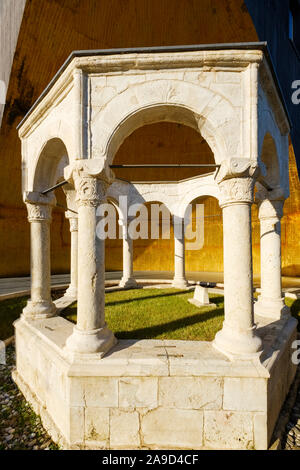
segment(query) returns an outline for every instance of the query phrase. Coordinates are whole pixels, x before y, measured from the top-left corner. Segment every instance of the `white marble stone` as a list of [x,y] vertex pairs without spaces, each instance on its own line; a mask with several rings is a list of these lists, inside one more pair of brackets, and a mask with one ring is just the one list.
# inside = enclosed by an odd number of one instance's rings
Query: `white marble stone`
[[203,287],[199,285],[196,285],[193,298],[187,300],[190,302],[190,303],[198,307],[209,306],[213,308],[217,306],[213,303],[210,303],[209,298],[208,292],[208,288]]
[[[280,281],[280,222],[281,206],[289,194],[288,159],[289,122],[268,62],[263,51],[254,47],[247,49],[223,49],[182,52],[73,56],[21,124],[23,189],[31,230],[31,298],[16,325],[17,368],[13,378],[41,418],[50,435],[65,448],[166,448],[193,449],[208,448],[265,449],[269,444],[278,414],[296,372],[291,360],[291,343],[295,336],[296,322],[287,316],[282,297]],[[109,198],[117,202],[120,195],[128,197],[128,204],[156,201],[163,203],[174,217],[174,287],[186,288],[184,234],[177,231],[191,202],[199,197],[212,196],[218,198],[223,214],[225,321],[214,342],[130,340],[117,342],[105,321],[104,298],[104,278],[105,256],[104,241],[96,236],[97,206]],[[199,132],[212,150],[217,168],[209,174],[178,182],[130,183],[115,179],[110,167],[118,149],[127,136],[142,126],[162,121],[169,121],[189,126]],[[75,326],[63,318],[55,317],[56,309],[50,294],[50,220],[54,197],[40,194],[63,178],[68,181],[67,193],[71,233],[71,283],[65,299],[78,299],[77,322]],[[254,322],[251,223],[254,185],[264,196],[260,203],[262,293],[255,307],[256,318]],[[132,241],[124,236],[122,286],[134,287]]]

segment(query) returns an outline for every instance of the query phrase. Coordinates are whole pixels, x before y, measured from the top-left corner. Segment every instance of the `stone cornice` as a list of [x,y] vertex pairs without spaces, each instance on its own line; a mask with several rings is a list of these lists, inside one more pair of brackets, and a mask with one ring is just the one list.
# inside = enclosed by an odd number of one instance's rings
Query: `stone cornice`
[[271,78],[272,86],[268,85],[268,94],[272,97],[271,102],[278,103],[275,107],[280,114],[279,121],[284,123],[288,126],[288,120],[280,98],[268,63],[261,48],[245,49],[239,49],[237,44],[237,49],[201,50],[184,52],[134,53],[107,55],[94,55],[92,50],[90,56],[78,57],[73,57],[66,67],[53,82],[51,82],[20,124],[18,129],[20,138],[24,138],[30,132],[34,126],[52,106],[56,106],[63,96],[70,91],[74,82],[74,70],[79,69],[89,74],[99,73],[120,72],[126,73],[132,71],[174,69],[182,68],[213,67],[217,70],[229,69],[244,70],[249,64],[254,63],[262,64],[261,81],[265,82],[265,78]]

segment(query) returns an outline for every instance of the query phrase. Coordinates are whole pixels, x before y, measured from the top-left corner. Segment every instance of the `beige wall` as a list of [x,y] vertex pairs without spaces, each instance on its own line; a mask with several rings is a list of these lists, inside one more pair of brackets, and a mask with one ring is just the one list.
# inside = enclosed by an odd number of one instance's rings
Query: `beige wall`
[[[0,72],[6,80],[10,73],[7,97],[0,133],[0,277],[29,274],[29,226],[21,192],[21,150],[16,126],[73,49],[86,49],[226,42],[257,41],[257,34],[243,0],[229,0],[225,2],[218,0],[118,0],[87,0],[78,2],[73,0],[35,0],[27,1],[22,18],[25,0],[0,0]],[[149,129],[138,130],[134,138],[127,139],[114,161],[138,161],[151,162],[165,161],[171,163],[177,161],[196,162],[200,153],[203,161],[211,161],[212,157],[205,141],[197,134],[180,127],[164,126],[158,124]],[[283,273],[291,275],[300,275],[299,242],[300,213],[299,208],[299,182],[296,172],[294,157],[291,148],[291,196],[286,206],[283,222]],[[202,251],[187,253],[187,270],[222,270],[221,217],[210,217],[218,209],[215,201],[205,201],[205,244]],[[173,270],[173,239],[153,242],[135,241],[134,268]],[[53,214],[51,239],[53,272],[67,272],[69,265],[70,237],[68,223],[64,218],[62,208],[56,208]],[[107,269],[122,269],[121,240],[107,243]],[[254,266],[257,273],[259,267],[259,240],[257,222],[254,216]],[[185,169],[162,174],[164,179],[177,179],[195,174]],[[139,176],[143,179],[158,177],[156,170]],[[60,190],[57,195],[59,204],[66,204]],[[21,18],[22,23],[16,47],[16,40]],[[15,47],[16,51],[10,72],[10,67]],[[130,179],[138,176],[130,172]],[[122,172],[123,178],[129,176]]]

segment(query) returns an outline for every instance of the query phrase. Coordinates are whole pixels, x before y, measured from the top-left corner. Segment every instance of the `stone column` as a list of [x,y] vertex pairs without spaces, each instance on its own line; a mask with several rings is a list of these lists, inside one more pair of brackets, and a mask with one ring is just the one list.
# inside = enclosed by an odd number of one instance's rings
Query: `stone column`
[[172,286],[176,288],[183,289],[187,287],[188,285],[185,275],[185,249],[184,228],[183,219],[180,217],[174,216],[174,224],[173,222],[174,230],[174,276]]
[[76,199],[78,210],[78,290],[77,313],[77,322],[72,334],[68,339],[66,343],[67,350],[77,353],[86,354],[99,353],[101,357],[109,350],[116,341],[114,335],[106,326],[104,313],[105,297],[105,289],[104,285],[105,277],[105,240],[99,239],[96,234],[97,219],[96,214],[97,208],[100,203],[105,201],[107,184],[101,177],[101,173],[103,162],[91,161],[83,163],[78,163],[79,168],[75,168],[72,175],[77,195]]
[[285,304],[281,288],[281,220],[283,213],[284,198],[280,197],[279,190],[272,191],[261,191],[257,193],[256,198],[259,209],[260,231],[260,245],[261,267],[261,294],[254,306],[254,314],[276,320],[291,312]]
[[70,284],[65,294],[65,296],[76,299],[77,297],[78,273],[78,216],[71,211],[67,211],[65,215],[69,219],[71,236],[71,252],[70,275]]
[[45,318],[54,316],[56,312],[56,308],[51,298],[51,281],[50,258],[50,228],[52,205],[54,204],[55,198],[41,196],[37,193],[33,192],[26,196],[25,201],[28,212],[28,219],[30,223],[31,241],[31,297],[23,311],[24,318]]
[[230,355],[251,355],[261,350],[261,340],[255,333],[255,328],[253,317],[253,281],[252,258],[251,221],[251,207],[253,200],[253,191],[257,166],[246,159],[233,158],[223,163],[216,177],[220,190],[221,197],[219,202],[223,212],[223,238],[224,260],[224,293],[225,301],[224,305],[225,317],[222,330],[217,333],[213,345],[220,351]]
[[137,283],[133,276],[133,241],[128,232],[128,226],[129,220],[120,220],[120,225],[122,226],[123,242],[123,275],[121,280],[119,284],[120,287],[128,288],[132,288],[137,287]]

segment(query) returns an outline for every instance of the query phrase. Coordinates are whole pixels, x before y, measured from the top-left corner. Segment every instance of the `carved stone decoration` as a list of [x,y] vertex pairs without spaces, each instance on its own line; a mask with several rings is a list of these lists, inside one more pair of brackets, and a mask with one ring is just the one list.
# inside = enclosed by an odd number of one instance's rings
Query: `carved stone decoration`
[[224,207],[231,204],[238,203],[244,203],[253,204],[253,195],[255,180],[259,172],[257,164],[247,159],[239,158],[231,158],[233,159],[223,161],[219,170],[215,177],[220,189],[220,206]]
[[28,214],[28,221],[31,222],[44,220],[51,221],[51,216],[52,208],[50,205],[40,204],[36,204],[26,203]]
[[107,188],[114,178],[114,175],[110,168],[105,165],[104,159],[93,159],[91,160],[78,160],[72,165],[65,168],[65,178],[74,184],[76,191],[76,202],[79,206],[83,205],[97,207],[106,196],[106,192]]
[[95,177],[83,176],[79,175],[75,177],[75,185],[77,193],[76,200],[78,206],[83,205],[97,207],[105,197],[106,191],[106,184],[100,180]]

